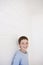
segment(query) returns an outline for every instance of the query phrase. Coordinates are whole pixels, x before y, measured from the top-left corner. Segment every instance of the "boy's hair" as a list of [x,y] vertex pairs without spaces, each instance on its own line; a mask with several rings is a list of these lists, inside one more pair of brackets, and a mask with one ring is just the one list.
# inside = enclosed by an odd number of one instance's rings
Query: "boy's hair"
[[27,40],[29,39],[25,36],[21,36],[20,38],[19,36],[18,42],[20,45],[21,40],[26,39]]

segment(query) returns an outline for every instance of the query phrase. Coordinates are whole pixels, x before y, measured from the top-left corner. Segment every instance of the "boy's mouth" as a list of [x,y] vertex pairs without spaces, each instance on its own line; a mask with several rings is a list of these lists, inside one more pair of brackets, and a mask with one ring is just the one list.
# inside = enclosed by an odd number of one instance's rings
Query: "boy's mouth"
[[25,49],[27,49],[27,47],[22,47]]

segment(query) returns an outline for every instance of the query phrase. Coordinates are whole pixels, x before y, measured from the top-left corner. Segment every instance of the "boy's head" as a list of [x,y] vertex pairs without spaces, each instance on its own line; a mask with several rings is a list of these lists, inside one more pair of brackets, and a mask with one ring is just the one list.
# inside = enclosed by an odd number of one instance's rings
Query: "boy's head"
[[28,46],[28,38],[25,36],[21,36],[18,40],[19,46],[21,50],[25,52],[27,50]]

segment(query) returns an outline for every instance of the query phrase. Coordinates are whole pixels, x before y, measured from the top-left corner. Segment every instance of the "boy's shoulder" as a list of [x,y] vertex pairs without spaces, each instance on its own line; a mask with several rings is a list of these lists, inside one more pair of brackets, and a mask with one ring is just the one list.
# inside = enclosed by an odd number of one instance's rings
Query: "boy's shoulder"
[[17,50],[14,55],[17,56],[19,56],[20,58],[21,54],[19,50]]
[[18,58],[19,60],[23,57],[22,56],[19,50],[17,50],[14,54],[13,59]]

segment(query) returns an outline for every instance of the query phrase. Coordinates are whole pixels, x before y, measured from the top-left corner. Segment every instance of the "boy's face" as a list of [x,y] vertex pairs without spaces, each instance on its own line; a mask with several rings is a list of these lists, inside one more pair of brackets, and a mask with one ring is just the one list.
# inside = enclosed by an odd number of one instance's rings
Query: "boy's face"
[[21,50],[24,52],[27,50],[28,46],[28,40],[25,39],[21,40],[21,41],[19,45]]

